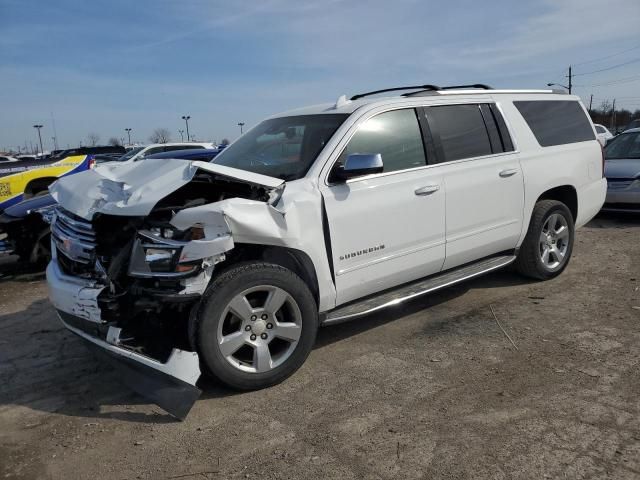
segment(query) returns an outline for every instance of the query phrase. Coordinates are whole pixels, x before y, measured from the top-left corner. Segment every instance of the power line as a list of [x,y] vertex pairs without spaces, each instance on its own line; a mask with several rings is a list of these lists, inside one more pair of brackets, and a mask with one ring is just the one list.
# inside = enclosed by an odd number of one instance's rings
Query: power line
[[585,72],[581,73],[573,74],[573,76],[579,76],[592,74],[610,70],[634,63],[640,61],[640,57],[632,60],[605,68],[596,70],[589,72]]
[[625,50],[609,55],[592,60],[574,64],[574,66],[579,66],[587,64],[594,63],[614,57],[637,49],[640,48],[640,44]]
[[614,85],[632,82],[635,81],[640,80],[640,75],[633,75],[635,76],[626,77],[612,80],[601,83],[591,85],[591,86],[596,87],[601,86]]

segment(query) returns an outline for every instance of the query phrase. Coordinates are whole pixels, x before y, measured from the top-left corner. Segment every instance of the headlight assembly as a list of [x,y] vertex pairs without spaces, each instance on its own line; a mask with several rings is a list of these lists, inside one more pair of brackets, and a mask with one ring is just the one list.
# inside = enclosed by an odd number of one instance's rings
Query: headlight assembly
[[197,272],[201,262],[180,263],[180,258],[183,247],[187,242],[174,240],[156,234],[150,230],[143,230],[138,232],[137,238],[134,242],[129,267],[129,275],[134,277],[149,278],[155,277],[170,278],[179,278],[189,276]]

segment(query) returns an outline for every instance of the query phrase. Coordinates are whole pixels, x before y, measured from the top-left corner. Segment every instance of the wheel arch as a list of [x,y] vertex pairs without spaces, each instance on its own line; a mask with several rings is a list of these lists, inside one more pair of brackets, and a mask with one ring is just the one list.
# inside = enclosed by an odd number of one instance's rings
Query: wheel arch
[[576,222],[578,214],[578,198],[577,191],[573,185],[563,185],[555,187],[549,189],[544,192],[537,198],[536,203],[542,200],[555,200],[564,203],[569,209],[573,217],[574,223]]
[[313,296],[317,304],[319,304],[319,286],[318,279],[314,265],[310,257],[303,251],[287,247],[279,246],[268,246],[249,244],[236,244],[232,254],[229,257],[227,263],[231,264],[241,261],[249,261],[253,260],[271,263],[281,266],[290,270],[297,274],[307,285]]
[[29,181],[26,185],[24,189],[23,195],[24,199],[31,198],[44,190],[48,190],[49,186],[59,178],[56,177],[40,177]]

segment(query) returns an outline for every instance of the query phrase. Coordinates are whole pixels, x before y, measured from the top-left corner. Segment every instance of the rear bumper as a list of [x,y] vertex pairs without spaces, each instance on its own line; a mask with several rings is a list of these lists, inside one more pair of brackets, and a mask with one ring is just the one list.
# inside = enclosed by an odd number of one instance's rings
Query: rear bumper
[[602,210],[606,211],[624,211],[628,212],[633,211],[640,211],[640,189],[635,188],[633,189],[626,189],[622,190],[610,189],[607,191],[606,200]]
[[132,350],[121,344],[120,334],[121,329],[103,320],[98,306],[97,297],[105,287],[92,281],[66,275],[61,271],[54,258],[47,267],[47,279],[50,299],[57,310],[61,321],[66,328],[90,344],[102,357],[119,370],[123,382],[135,391],[152,400],[171,414],[181,419],[185,417],[201,393],[195,385],[200,375],[198,353],[174,349],[165,363]]

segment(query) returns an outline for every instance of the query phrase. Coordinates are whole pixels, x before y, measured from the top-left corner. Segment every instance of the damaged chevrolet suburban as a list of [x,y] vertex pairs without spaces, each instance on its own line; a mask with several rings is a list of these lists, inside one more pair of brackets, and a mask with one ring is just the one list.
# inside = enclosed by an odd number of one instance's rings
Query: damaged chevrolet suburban
[[[318,327],[361,317],[369,313],[511,264],[522,274],[542,281],[560,275],[570,259],[576,229],[599,212],[606,194],[602,152],[589,117],[577,97],[544,90],[495,90],[483,85],[443,87],[424,85],[371,92],[273,116],[240,137],[212,162],[172,160],[110,164],[57,181],[50,190],[59,204],[52,220],[52,260],[46,270],[51,300],[65,326],[121,368],[123,380],[177,417],[184,418],[200,393],[196,385],[202,371],[239,390],[259,389],[281,382],[302,365],[313,347]],[[380,94],[403,91],[395,97]]]

